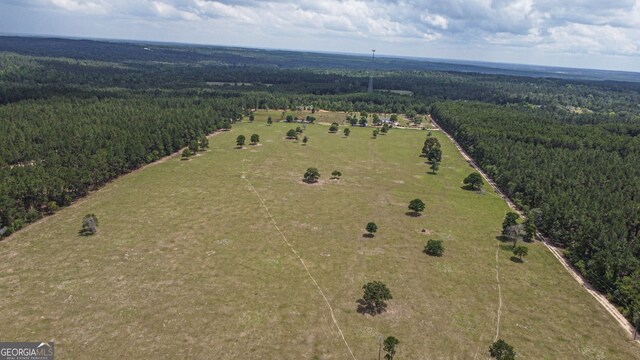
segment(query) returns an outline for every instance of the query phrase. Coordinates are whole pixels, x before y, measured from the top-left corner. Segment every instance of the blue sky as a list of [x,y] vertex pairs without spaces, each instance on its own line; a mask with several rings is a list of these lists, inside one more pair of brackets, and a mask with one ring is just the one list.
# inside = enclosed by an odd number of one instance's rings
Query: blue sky
[[0,33],[7,33],[165,41],[254,47],[362,53],[369,53],[374,47],[378,54],[487,61],[621,70],[640,71],[640,0],[415,0],[360,1],[356,0],[306,0],[300,1],[258,0],[0,0]]

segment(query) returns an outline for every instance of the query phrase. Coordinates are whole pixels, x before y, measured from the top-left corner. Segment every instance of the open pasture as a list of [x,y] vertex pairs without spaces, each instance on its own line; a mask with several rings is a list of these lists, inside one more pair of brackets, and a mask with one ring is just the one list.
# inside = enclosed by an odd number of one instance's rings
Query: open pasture
[[[0,335],[15,341],[54,341],[60,358],[120,358],[351,359],[377,359],[379,337],[393,335],[400,340],[397,359],[484,359],[496,333],[513,346],[521,359],[632,359],[640,357],[640,350],[597,303],[580,288],[541,244],[530,244],[524,263],[512,262],[510,248],[496,240],[507,207],[497,195],[488,190],[480,194],[462,189],[462,180],[472,170],[446,138],[434,131],[442,144],[443,158],[438,175],[429,174],[426,159],[418,156],[427,132],[395,129],[372,140],[370,128],[353,128],[350,137],[328,133],[324,125],[306,125],[307,144],[285,138],[285,132],[297,124],[265,123],[267,115],[258,113],[253,123],[244,122],[210,139],[210,149],[184,162],[177,157],[122,177],[82,200],[0,242]],[[374,280],[385,282],[393,295],[386,312],[373,317],[356,312],[364,283]],[[96,236],[78,236],[83,215],[95,212],[100,222]],[[429,239],[443,240],[445,251],[443,257],[431,257],[421,252]],[[235,149],[236,135],[260,134],[260,145]],[[406,215],[408,202],[416,197],[425,201],[426,209],[420,218]],[[307,167],[317,167],[322,175],[316,185],[300,181]],[[366,223],[376,221],[379,230],[373,238],[364,237]],[[329,180],[332,170],[341,171],[341,180]]]

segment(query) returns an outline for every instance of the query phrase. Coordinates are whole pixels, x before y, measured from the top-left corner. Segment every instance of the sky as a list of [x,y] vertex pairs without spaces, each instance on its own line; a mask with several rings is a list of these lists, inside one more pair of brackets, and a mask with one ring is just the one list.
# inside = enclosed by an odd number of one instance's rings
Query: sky
[[267,0],[0,0],[0,33],[13,34],[160,41],[282,49],[369,54],[372,48],[379,54],[389,56],[406,56],[633,71],[640,72],[640,0],[381,0],[371,1],[349,0],[305,0],[299,1]]

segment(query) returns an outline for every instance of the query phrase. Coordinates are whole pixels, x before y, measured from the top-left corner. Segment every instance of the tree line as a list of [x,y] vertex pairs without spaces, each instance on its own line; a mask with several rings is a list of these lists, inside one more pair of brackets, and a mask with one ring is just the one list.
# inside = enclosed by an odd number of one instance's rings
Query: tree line
[[[621,125],[614,121],[591,124],[577,124],[564,121],[562,114],[525,106],[501,106],[487,103],[450,101],[433,104],[432,114],[438,123],[458,141],[461,145],[496,182],[499,187],[519,206],[523,208],[541,232],[566,248],[568,260],[597,288],[609,296],[622,309],[624,314],[636,322],[640,310],[640,193],[640,138],[636,132],[619,131]],[[630,128],[637,129],[638,125],[631,124]]]

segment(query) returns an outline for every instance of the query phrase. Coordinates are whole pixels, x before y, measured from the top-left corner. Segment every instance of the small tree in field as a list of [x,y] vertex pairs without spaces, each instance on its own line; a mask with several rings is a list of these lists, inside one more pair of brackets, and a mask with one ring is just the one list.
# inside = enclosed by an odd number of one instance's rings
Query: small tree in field
[[381,133],[384,134],[388,133],[389,129],[390,129],[388,124],[384,123],[381,129]]
[[338,131],[338,125],[334,123],[330,126],[329,131],[330,133],[334,133]]
[[296,131],[294,129],[290,129],[286,134],[286,137],[289,139],[298,139],[298,137]]
[[252,112],[249,116],[249,121],[252,122],[254,121],[255,117],[255,116]]
[[252,134],[250,140],[253,145],[254,143],[254,145],[259,143],[260,139],[259,140],[259,135],[257,134]]
[[371,237],[377,232],[377,225],[373,222],[368,222],[365,228],[368,233]]
[[339,179],[341,176],[342,175],[340,171],[336,170],[334,170],[331,174],[333,179]]
[[303,176],[305,182],[309,183],[313,183],[317,182],[317,181],[320,176],[318,169],[314,167],[309,167]]
[[188,148],[185,148],[182,153],[182,158],[186,160],[187,159],[193,155],[192,151]]
[[442,151],[440,147],[434,147],[426,154],[427,160],[431,162],[433,161],[437,161],[440,162],[442,158]]
[[508,212],[505,216],[502,226],[502,234],[506,236],[506,231],[508,227],[514,226],[518,224],[519,216],[519,214],[515,212]]
[[303,129],[301,127],[297,127],[296,129],[296,133],[301,134],[303,133]]
[[439,169],[440,162],[436,160],[433,160],[430,167],[432,171],[433,174],[436,174]]
[[428,241],[424,249],[424,252],[429,255],[433,256],[437,256],[439,257],[443,255],[444,251],[444,247],[441,240],[428,240]]
[[489,347],[490,356],[498,360],[516,360],[516,354],[512,346],[508,344],[503,340],[499,339],[491,345],[490,349]]
[[410,201],[408,208],[413,211],[416,216],[419,216],[421,212],[425,210],[425,204],[422,200],[418,199],[414,199]]
[[521,262],[522,262],[522,258],[528,255],[528,248],[524,246],[518,246],[513,249],[514,256],[515,255],[516,257],[517,255]]
[[239,135],[236,140],[236,144],[239,148],[240,147],[244,146],[245,142],[246,139],[244,135]]
[[386,306],[385,301],[393,298],[390,291],[385,284],[379,281],[367,282],[363,287],[364,292],[363,297],[366,307],[369,313],[374,314],[378,314],[385,310]]
[[200,150],[204,150],[208,148],[209,148],[209,142],[208,138],[204,135],[202,135],[199,140],[198,143]]
[[272,125],[273,121],[272,117],[270,115],[267,120],[267,124],[270,125]]
[[467,185],[469,188],[476,191],[480,191],[484,183],[482,179],[482,176],[478,173],[474,172],[470,174],[463,180],[463,184]]
[[304,136],[302,141],[304,146],[305,145],[306,145],[309,140],[310,139],[306,136]]
[[81,230],[79,231],[80,235],[87,236],[95,234],[97,232],[98,220],[96,216],[95,215],[91,213],[92,214],[88,214],[83,218]]
[[379,130],[378,129],[374,129],[376,130],[373,130],[372,136],[373,138],[377,138],[378,134],[379,134]]
[[344,136],[347,137],[350,135],[351,130],[349,128],[345,128],[343,132]]
[[199,149],[199,145],[197,141],[196,140],[193,140],[189,143],[188,147],[191,151],[191,152],[195,154],[198,150]]
[[386,359],[384,360],[393,360],[396,353],[396,347],[399,343],[398,339],[392,336],[388,336],[384,341],[383,349],[386,353],[384,358]]

